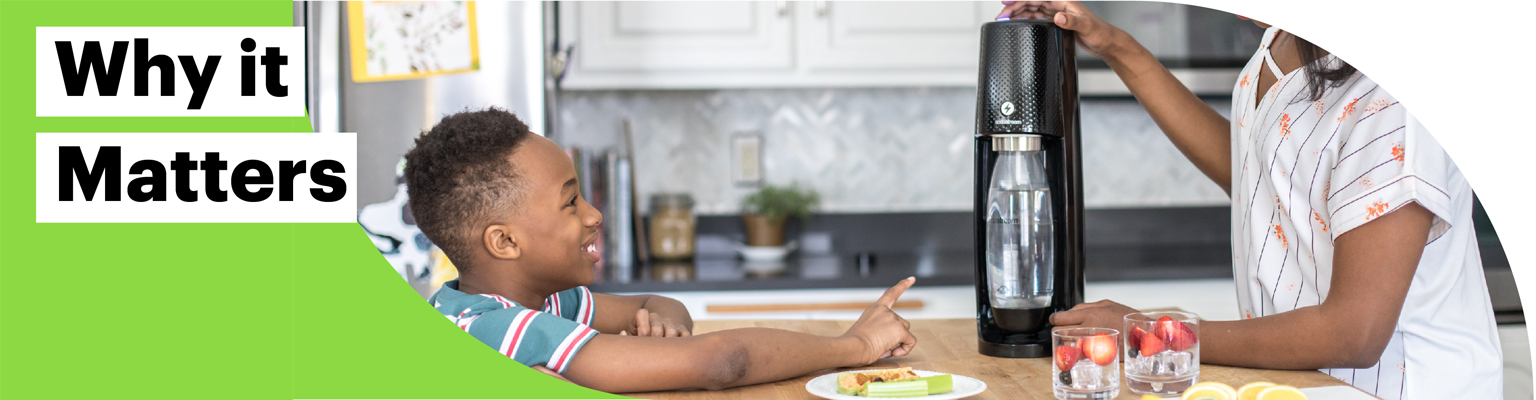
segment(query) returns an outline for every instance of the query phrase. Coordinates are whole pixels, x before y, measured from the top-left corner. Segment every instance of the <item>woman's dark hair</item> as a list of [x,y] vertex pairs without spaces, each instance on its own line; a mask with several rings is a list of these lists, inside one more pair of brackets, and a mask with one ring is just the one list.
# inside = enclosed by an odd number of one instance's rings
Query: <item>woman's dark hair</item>
[[1335,62],[1327,63],[1312,62],[1327,54],[1326,50],[1298,36],[1291,35],[1296,41],[1296,47],[1300,60],[1304,60],[1307,80],[1306,92],[1310,101],[1316,101],[1321,98],[1327,89],[1343,85],[1345,81],[1357,72],[1356,68],[1341,59],[1334,57]]

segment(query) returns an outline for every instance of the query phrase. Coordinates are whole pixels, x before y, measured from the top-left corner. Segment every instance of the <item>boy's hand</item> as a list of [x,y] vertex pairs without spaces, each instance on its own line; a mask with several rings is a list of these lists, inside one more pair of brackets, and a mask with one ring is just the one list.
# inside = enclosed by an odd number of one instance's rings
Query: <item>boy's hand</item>
[[909,354],[915,346],[917,340],[910,332],[910,323],[895,313],[891,307],[902,294],[915,283],[915,277],[910,277],[899,282],[887,291],[873,304],[866,308],[861,316],[843,336],[858,339],[864,346],[863,357],[857,366],[867,365],[884,358]]
[[679,337],[691,336],[691,333],[687,327],[668,318],[641,308],[637,312],[630,328],[620,332],[620,335],[630,335],[629,331],[635,331],[634,336]]

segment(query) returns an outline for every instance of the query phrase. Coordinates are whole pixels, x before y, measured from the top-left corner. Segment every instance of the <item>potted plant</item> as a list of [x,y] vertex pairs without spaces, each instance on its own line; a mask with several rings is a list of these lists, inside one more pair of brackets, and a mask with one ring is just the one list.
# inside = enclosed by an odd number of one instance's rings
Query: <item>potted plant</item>
[[742,203],[743,213],[743,221],[746,228],[747,246],[784,246],[784,227],[787,217],[792,216],[803,219],[809,218],[811,210],[819,201],[819,195],[813,190],[800,187],[796,182],[787,187],[766,185],[756,192],[744,198]]

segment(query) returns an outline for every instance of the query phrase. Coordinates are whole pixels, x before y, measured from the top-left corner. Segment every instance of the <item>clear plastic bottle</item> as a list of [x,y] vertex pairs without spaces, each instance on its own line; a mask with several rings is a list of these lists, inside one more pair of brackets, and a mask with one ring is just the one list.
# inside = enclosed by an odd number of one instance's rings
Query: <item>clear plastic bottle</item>
[[[1054,288],[1054,233],[1049,183],[1046,179],[1044,153],[1039,150],[1039,137],[1004,138],[1017,141],[1001,147],[992,177],[986,211],[987,231],[987,259],[990,302],[996,313],[1003,314],[1022,310],[1046,308],[1051,305]],[[1009,325],[1021,326],[1022,321],[1004,321],[1005,315],[997,315],[1000,325],[1012,329]],[[1039,312],[1030,312],[1029,320],[1037,319]]]

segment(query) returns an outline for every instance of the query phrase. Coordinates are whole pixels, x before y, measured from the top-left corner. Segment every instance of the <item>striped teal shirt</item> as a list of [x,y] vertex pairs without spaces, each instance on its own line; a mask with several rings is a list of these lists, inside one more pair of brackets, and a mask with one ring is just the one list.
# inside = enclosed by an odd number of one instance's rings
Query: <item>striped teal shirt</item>
[[526,366],[542,365],[559,373],[564,373],[571,360],[584,344],[599,332],[590,327],[594,309],[591,292],[585,287],[578,287],[559,292],[546,298],[540,310],[530,309],[498,295],[490,294],[469,295],[458,290],[458,279],[446,283],[429,301],[442,314],[472,336],[504,355]]

